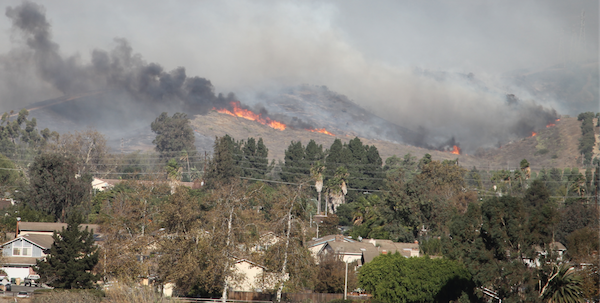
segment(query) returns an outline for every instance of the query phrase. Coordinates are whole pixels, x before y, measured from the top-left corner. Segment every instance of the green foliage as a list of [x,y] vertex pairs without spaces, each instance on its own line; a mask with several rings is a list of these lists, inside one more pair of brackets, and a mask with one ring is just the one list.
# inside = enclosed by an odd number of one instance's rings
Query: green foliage
[[281,176],[282,180],[288,182],[294,182],[303,176],[308,176],[310,173],[310,165],[306,158],[305,148],[300,141],[296,142],[292,141],[288,148],[285,152],[284,163]]
[[0,225],[2,230],[14,232],[16,229],[17,217],[20,217],[22,222],[54,222],[55,220],[54,216],[47,214],[44,212],[32,209],[29,205],[20,203],[15,205],[11,206],[5,208],[0,211]]
[[566,264],[562,264],[559,266],[555,266],[550,274],[543,278],[542,284],[543,286],[540,291],[540,298],[545,302],[583,302],[582,289],[582,278],[576,274],[574,268]]
[[15,184],[15,182],[20,175],[16,167],[13,162],[4,155],[0,154],[0,189],[4,189],[9,188]]
[[[327,255],[321,259],[317,269],[315,287],[315,292],[326,293],[344,293],[346,265],[341,259],[331,255]],[[357,288],[357,278],[354,269],[357,263],[348,264],[348,289],[351,290]]]
[[98,249],[94,242],[93,230],[81,230],[79,225],[83,222],[81,215],[75,213],[69,216],[67,228],[59,232],[54,232],[53,237],[54,242],[50,248],[45,252],[47,255],[45,260],[37,260],[35,271],[40,275],[40,282],[45,283],[56,288],[64,288],[68,289],[79,288],[87,289],[95,287],[95,283],[100,277],[91,272],[98,262]]
[[407,258],[398,253],[387,255],[380,255],[360,269],[359,278],[359,284],[376,299],[386,302],[436,302],[456,300],[464,293],[472,294],[474,286],[471,276],[465,267],[457,261],[446,259],[430,259],[429,257]]
[[88,201],[91,190],[91,176],[77,176],[77,164],[73,157],[66,157],[55,154],[42,154],[32,163],[29,169],[30,182],[17,197],[31,206],[33,209],[47,213],[64,222],[66,212]]
[[238,166],[239,146],[236,145],[233,139],[228,135],[215,139],[214,150],[213,156],[208,164],[208,169],[205,175],[206,184],[209,188],[213,188],[218,184],[223,184],[231,182],[232,178],[240,176],[240,170]]
[[180,113],[176,113],[170,118],[166,112],[164,112],[151,123],[151,128],[154,133],[156,133],[156,138],[152,141],[156,145],[156,149],[161,155],[161,157],[172,157],[184,150],[193,155],[197,151],[194,144],[195,140],[193,130],[186,114]]
[[59,135],[55,132],[51,132],[46,128],[40,134],[36,128],[37,122],[35,118],[28,120],[27,118],[29,113],[26,109],[22,109],[17,115],[16,119],[11,121],[11,115],[14,116],[12,111],[10,113],[4,113],[0,121],[0,153],[10,157],[17,155],[21,152],[19,148],[38,148],[43,146],[50,140],[58,140]]
[[240,142],[241,150],[243,155],[240,161],[240,165],[242,169],[241,174],[243,177],[247,177],[259,179],[264,179],[269,172],[268,153],[268,148],[264,144],[263,139],[259,138],[258,142],[253,138],[248,138],[246,142]]
[[[559,218],[556,205],[550,201],[548,190],[541,181],[534,181],[522,198],[509,196],[489,198],[480,205],[470,204],[465,215],[455,215],[450,224],[450,238],[444,240],[444,254],[450,258],[460,260],[465,264],[471,273],[477,286],[483,286],[494,289],[506,302],[521,301],[529,297],[532,301],[538,295],[534,292],[537,281],[537,271],[527,266],[522,259],[527,259],[534,263],[538,256],[534,248],[538,246],[544,249],[548,249]],[[540,263],[556,261],[554,255],[548,254]]]
[[579,144],[579,150],[584,156],[584,164],[588,165],[591,164],[592,159],[593,155],[593,151],[596,143],[595,138],[593,122],[594,114],[593,112],[585,112],[578,115],[578,121],[582,121],[581,129],[582,133]]

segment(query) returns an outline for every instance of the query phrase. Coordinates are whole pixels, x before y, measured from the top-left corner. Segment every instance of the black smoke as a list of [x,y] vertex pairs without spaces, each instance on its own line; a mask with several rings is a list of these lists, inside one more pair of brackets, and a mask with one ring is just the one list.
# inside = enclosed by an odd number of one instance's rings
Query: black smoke
[[129,95],[133,101],[158,109],[168,108],[203,114],[215,107],[222,107],[231,98],[215,95],[214,88],[210,81],[204,78],[187,76],[185,68],[181,67],[168,71],[156,63],[148,63],[139,55],[134,53],[132,48],[125,39],[115,39],[116,46],[110,51],[97,49],[92,52],[90,65],[81,63],[78,56],[62,56],[58,44],[52,40],[51,26],[46,18],[44,6],[26,1],[20,5],[6,8],[6,15],[12,22],[13,33],[23,39],[35,63],[35,69],[41,78],[63,94],[70,95],[90,92],[99,90]]

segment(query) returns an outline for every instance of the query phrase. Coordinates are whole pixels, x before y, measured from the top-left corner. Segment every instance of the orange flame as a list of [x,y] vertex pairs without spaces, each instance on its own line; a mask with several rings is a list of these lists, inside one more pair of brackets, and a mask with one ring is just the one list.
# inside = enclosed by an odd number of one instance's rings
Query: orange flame
[[219,109],[213,108],[213,110],[215,110],[220,113],[227,114],[233,116],[235,116],[235,114],[234,114],[228,110],[226,109]]
[[531,137],[533,137],[537,135],[537,133],[532,131],[532,133]]
[[259,114],[257,114],[249,110],[241,108],[239,101],[233,101],[229,103],[234,110],[230,111],[224,108],[220,109],[212,108],[220,113],[227,114],[232,116],[239,117],[249,120],[256,121],[264,125],[266,125],[279,130],[285,130],[287,126],[283,123],[278,121],[272,120],[268,117],[264,118]]
[[558,118],[554,121],[558,121],[556,122],[560,121],[560,118]]
[[461,150],[458,146],[454,145],[453,148],[453,150],[449,152],[451,152],[453,154],[459,155],[461,154]]
[[550,123],[546,125],[546,128],[552,127],[556,125],[557,124],[551,123]]
[[332,136],[336,136],[332,133],[331,133],[324,128],[320,128],[322,129],[305,129],[312,132],[316,132],[326,134]]

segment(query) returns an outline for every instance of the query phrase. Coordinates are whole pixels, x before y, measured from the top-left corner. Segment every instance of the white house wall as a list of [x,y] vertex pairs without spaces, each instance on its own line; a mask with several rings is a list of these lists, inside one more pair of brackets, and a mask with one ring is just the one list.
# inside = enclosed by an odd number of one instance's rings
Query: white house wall
[[30,268],[28,267],[8,267],[4,266],[0,269],[4,270],[9,278],[21,278],[21,282],[22,281],[28,276],[30,272]]

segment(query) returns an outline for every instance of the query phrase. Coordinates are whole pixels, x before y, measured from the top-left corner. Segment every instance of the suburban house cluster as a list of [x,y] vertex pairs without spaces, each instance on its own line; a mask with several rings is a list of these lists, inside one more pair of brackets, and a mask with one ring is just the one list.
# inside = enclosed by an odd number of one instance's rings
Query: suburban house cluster
[[[3,256],[1,269],[5,272],[8,277],[22,280],[30,274],[34,274],[33,268],[37,260],[44,259],[46,255],[44,251],[50,248],[53,243],[53,233],[67,227],[66,223],[24,222],[18,222],[16,232],[8,236],[9,240],[2,245]],[[407,258],[420,256],[419,242],[407,243],[398,243],[390,240],[376,239],[357,239],[339,234],[315,238],[305,243],[306,248],[310,251],[317,264],[324,256],[333,256],[348,264],[355,264],[355,270],[380,255],[398,253]],[[244,292],[259,292],[275,288],[278,282],[288,280],[287,274],[284,276],[246,257],[232,257],[230,264],[234,273],[227,281],[231,291]],[[261,235],[258,242],[252,247],[248,247],[249,255],[262,254],[270,247],[283,240],[273,232],[268,232]],[[92,183],[93,188],[98,191],[108,190],[122,180],[104,180],[95,178]],[[94,230],[94,238],[98,241],[97,244],[102,245],[101,226],[93,224],[81,224],[80,229]],[[561,256],[565,253],[565,247],[561,243],[553,242],[549,248]],[[162,288],[165,295],[170,296],[174,287],[173,283],[166,283]],[[526,264],[532,267],[540,267],[539,258],[535,260],[523,260]],[[544,249],[536,247],[538,256],[545,255]],[[196,186],[189,182],[177,184],[190,187]],[[149,247],[148,251],[156,250],[156,247]],[[148,284],[148,277],[144,283]],[[9,205],[15,201],[9,201]]]
[[[18,278],[22,280],[30,274],[33,274],[33,267],[38,259],[43,259],[46,255],[44,251],[50,248],[54,241],[52,236],[55,231],[60,231],[68,225],[65,223],[28,222],[18,222],[16,231],[14,235],[9,235],[10,240],[2,245],[3,255],[1,269],[6,273],[9,278]],[[83,229],[87,228],[94,231],[94,237],[97,241],[101,241],[100,229],[99,225],[93,224],[83,224],[79,227]]]

